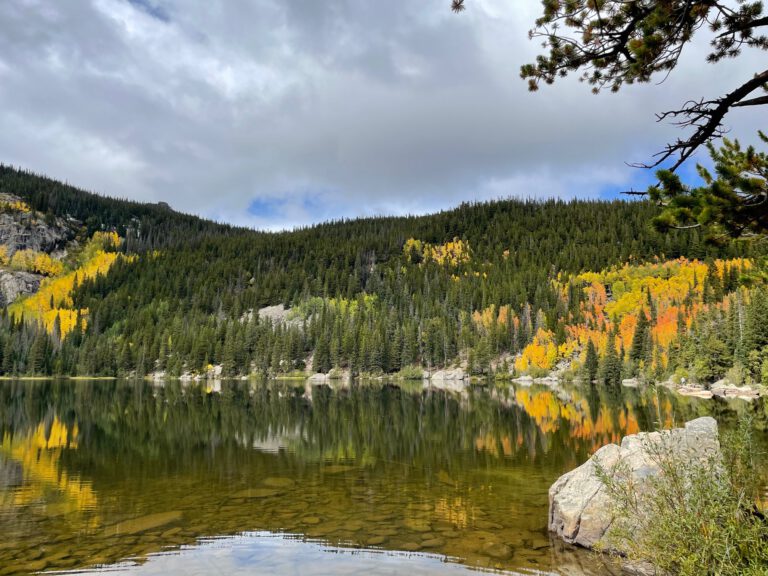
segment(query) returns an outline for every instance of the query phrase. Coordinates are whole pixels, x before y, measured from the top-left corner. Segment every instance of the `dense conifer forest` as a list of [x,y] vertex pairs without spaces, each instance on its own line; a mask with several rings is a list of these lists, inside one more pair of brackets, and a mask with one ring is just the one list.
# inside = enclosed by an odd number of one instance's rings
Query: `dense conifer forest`
[[[557,368],[579,377],[616,383],[623,377],[662,378],[675,374],[710,382],[728,373],[743,380],[768,381],[768,342],[755,327],[768,321],[763,260],[765,245],[745,242],[710,247],[698,230],[658,233],[650,226],[659,209],[646,201],[516,200],[470,203],[434,215],[341,220],[282,233],[266,233],[219,224],[176,212],[163,204],[143,204],[99,196],[23,171],[3,166],[0,170],[0,193],[15,195],[40,218],[65,218],[78,228],[79,251],[44,281],[39,292],[9,306],[0,316],[0,370],[3,374],[141,376],[161,371],[170,376],[207,373],[219,365],[225,376],[349,370],[353,374],[408,374],[460,365],[476,376],[541,373]],[[279,304],[289,309],[286,313],[268,317],[258,311]]]

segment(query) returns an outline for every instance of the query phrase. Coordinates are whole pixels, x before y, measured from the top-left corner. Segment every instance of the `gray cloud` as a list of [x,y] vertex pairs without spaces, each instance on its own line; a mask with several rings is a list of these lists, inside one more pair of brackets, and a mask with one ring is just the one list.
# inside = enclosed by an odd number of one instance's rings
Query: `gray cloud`
[[[714,96],[731,88],[756,69],[758,53],[716,67],[703,64],[704,43],[691,46],[680,68],[661,86],[631,86],[618,95],[591,96],[587,87],[570,78],[532,95],[518,76],[519,65],[532,59],[538,48],[525,34],[539,11],[539,1],[476,0],[461,17],[450,13],[447,1],[307,0],[210,1],[152,0],[78,0],[56,3],[29,0],[0,3],[0,159],[106,194],[152,201],[165,200],[178,209],[250,226],[277,228],[342,216],[430,211],[465,200],[503,197],[594,196],[629,185],[640,176],[623,162],[646,159],[676,133],[673,127],[653,123],[653,112],[676,106],[689,97]],[[754,110],[730,117],[736,133],[748,135],[755,126]]]

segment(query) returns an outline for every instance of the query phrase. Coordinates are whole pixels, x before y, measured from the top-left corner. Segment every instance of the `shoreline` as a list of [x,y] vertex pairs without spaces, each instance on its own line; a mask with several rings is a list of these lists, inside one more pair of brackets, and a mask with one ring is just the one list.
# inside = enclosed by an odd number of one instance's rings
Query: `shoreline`
[[[302,383],[312,385],[348,384],[353,381],[367,382],[374,381],[378,382],[419,383],[431,388],[454,390],[471,386],[484,386],[492,383],[515,384],[525,387],[535,385],[558,389],[563,383],[557,375],[551,374],[537,378],[526,375],[515,377],[505,375],[482,377],[459,374],[444,377],[446,371],[439,371],[430,375],[425,371],[423,378],[406,377],[401,375],[362,374],[352,377],[349,373],[339,374],[286,374],[266,377],[266,380],[289,383]],[[738,386],[721,381],[709,385],[693,384],[675,384],[669,380],[652,384],[626,383],[621,387],[636,388],[643,388],[651,386],[663,387],[681,396],[709,400],[717,398],[725,400],[736,399],[750,401],[768,398],[768,388],[761,386]],[[252,375],[226,377],[205,375],[158,376],[154,375],[116,377],[112,376],[56,375],[23,375],[17,376],[1,375],[0,381],[22,381],[33,382],[61,380],[78,381],[115,381],[120,380],[158,382],[173,381],[203,383],[227,381],[248,381],[264,379],[263,375]]]

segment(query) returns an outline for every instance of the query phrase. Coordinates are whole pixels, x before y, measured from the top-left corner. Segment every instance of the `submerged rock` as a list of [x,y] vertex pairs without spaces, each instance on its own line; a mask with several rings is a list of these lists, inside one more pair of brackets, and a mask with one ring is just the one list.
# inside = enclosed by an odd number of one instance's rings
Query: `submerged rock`
[[238,499],[256,499],[273,497],[282,494],[281,490],[270,488],[251,488],[232,493],[231,498]]
[[488,542],[482,548],[482,553],[494,559],[508,559],[512,554],[512,548],[504,543]]
[[292,479],[284,477],[268,477],[263,480],[262,484],[270,488],[289,488],[295,486],[295,481]]
[[105,530],[106,536],[119,535],[132,535],[165,526],[174,522],[181,520],[183,515],[181,511],[172,511],[153,514],[124,521],[109,527]]
[[549,530],[567,543],[593,549],[606,535],[612,523],[612,502],[597,473],[596,462],[609,474],[616,472],[612,470],[620,461],[624,465],[627,476],[641,490],[644,483],[650,478],[659,474],[660,469],[652,454],[654,449],[662,449],[683,464],[697,462],[721,454],[716,421],[710,417],[702,417],[686,423],[685,427],[662,432],[642,433],[625,437],[619,446],[613,443],[602,447],[584,464],[560,477],[549,489]]

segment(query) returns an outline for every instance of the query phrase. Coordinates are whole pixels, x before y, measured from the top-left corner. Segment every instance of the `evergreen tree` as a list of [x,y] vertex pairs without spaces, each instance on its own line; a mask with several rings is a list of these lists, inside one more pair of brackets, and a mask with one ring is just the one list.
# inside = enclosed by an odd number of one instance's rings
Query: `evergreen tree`
[[590,338],[587,343],[586,354],[583,370],[585,380],[590,383],[594,382],[597,377],[599,365],[599,361],[596,348],[592,339]]
[[608,338],[608,342],[599,372],[601,382],[606,385],[613,386],[620,386],[622,378],[622,370],[621,361],[618,355],[615,344],[615,335],[610,334]]

